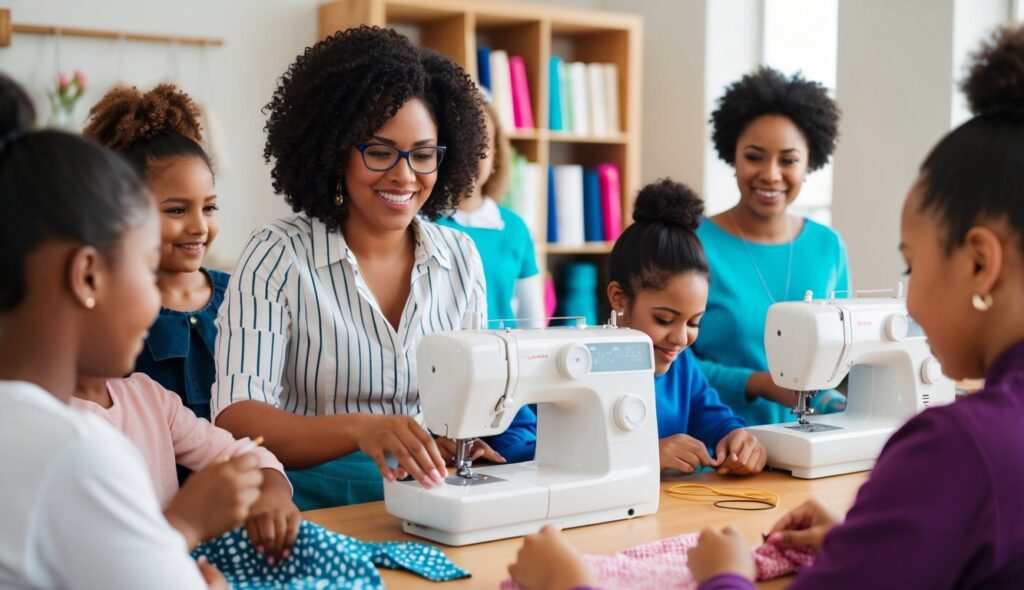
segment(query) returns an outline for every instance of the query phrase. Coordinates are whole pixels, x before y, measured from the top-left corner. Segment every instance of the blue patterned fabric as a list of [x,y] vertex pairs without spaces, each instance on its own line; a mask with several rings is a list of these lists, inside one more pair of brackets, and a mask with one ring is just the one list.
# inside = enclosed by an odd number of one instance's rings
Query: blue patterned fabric
[[383,588],[383,583],[375,566],[406,570],[432,581],[445,581],[470,577],[469,573],[453,563],[437,548],[422,543],[408,542],[364,542],[332,532],[310,522],[302,522],[298,537],[289,557],[277,565],[268,564],[265,557],[257,553],[244,530],[240,528],[199,546],[191,553],[194,558],[204,557],[224,575],[231,588],[242,590],[273,589],[285,588],[293,590],[332,590],[349,589],[374,590]]

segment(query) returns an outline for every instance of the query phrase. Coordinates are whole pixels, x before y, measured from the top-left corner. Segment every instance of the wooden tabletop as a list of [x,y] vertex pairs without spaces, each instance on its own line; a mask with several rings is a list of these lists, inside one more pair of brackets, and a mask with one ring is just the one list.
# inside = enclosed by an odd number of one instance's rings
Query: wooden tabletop
[[[858,488],[868,475],[864,472],[813,480],[794,479],[786,472],[767,471],[751,477],[733,477],[707,473],[663,480],[659,511],[653,515],[566,530],[564,535],[584,553],[610,554],[637,545],[696,531],[708,526],[718,527],[733,524],[745,534],[752,547],[761,543],[761,533],[765,532],[790,509],[813,497],[844,513],[852,503]],[[495,589],[507,576],[507,566],[512,563],[522,543],[521,537],[461,547],[439,545],[452,560],[473,575],[467,579],[438,584],[405,572],[380,569],[387,588],[446,590],[486,588]],[[306,518],[331,530],[367,541],[417,541],[435,543],[404,533],[399,519],[387,513],[382,502],[304,512]],[[781,506],[771,510],[742,511],[713,507],[710,502],[679,499],[664,493],[668,487],[678,483],[703,483],[723,488],[756,487],[773,491],[781,497]],[[784,578],[758,585],[759,588],[783,588],[788,580]]]

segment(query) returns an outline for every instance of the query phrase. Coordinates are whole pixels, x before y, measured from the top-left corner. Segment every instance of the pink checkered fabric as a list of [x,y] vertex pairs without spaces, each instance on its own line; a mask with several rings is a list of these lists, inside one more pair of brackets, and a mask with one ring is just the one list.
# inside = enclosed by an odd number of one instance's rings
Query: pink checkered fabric
[[[687,551],[697,544],[699,533],[691,533],[629,548],[613,556],[585,555],[584,559],[596,575],[598,586],[604,590],[634,590],[640,588],[656,588],[670,590],[695,590],[698,585],[688,568]],[[807,551],[781,550],[772,545],[764,544],[753,551],[758,580],[768,580],[798,571],[802,567],[813,563],[814,553]],[[519,585],[510,579],[502,583],[501,590],[521,590]]]

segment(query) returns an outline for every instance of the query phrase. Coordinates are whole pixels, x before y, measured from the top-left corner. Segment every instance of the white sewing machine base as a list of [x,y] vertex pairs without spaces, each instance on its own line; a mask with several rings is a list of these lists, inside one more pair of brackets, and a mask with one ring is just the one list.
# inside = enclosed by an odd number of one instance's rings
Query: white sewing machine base
[[385,483],[386,510],[402,519],[405,532],[448,545],[459,546],[536,533],[545,525],[553,523],[568,528],[631,518],[657,512],[661,477],[657,471],[642,466],[634,472],[620,470],[608,476],[539,469],[535,461],[522,463],[474,468],[474,472],[500,478],[500,481],[468,486],[449,485],[425,490],[415,481]]
[[792,429],[796,422],[757,426],[745,428],[764,445],[768,453],[768,467],[790,471],[795,478],[811,479],[868,470],[872,468],[885,443],[900,425],[894,422],[887,424],[874,421],[869,425],[853,422],[841,414],[835,414],[812,418],[812,423],[839,427],[839,429],[819,432],[804,432]]

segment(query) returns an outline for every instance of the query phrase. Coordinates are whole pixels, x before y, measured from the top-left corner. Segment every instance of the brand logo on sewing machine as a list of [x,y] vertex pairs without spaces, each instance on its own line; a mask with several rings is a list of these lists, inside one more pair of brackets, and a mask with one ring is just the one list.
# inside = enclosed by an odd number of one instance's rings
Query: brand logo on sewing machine
[[859,320],[861,321],[857,321],[857,326],[862,327],[869,326],[873,325],[873,322],[869,320]]
[[530,353],[525,357],[529,360],[540,360],[549,358],[549,355],[544,353]]

